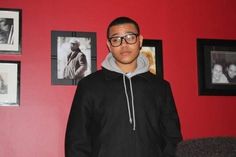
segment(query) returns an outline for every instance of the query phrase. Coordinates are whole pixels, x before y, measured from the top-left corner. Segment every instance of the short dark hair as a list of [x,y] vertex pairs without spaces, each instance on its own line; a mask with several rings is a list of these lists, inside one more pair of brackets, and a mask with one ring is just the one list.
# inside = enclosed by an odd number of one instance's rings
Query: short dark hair
[[124,24],[133,24],[137,30],[138,35],[140,32],[139,26],[137,22],[134,20],[128,17],[122,16],[123,17],[119,17],[113,20],[109,25],[107,29],[107,40],[109,37],[109,31],[112,26],[114,26]]

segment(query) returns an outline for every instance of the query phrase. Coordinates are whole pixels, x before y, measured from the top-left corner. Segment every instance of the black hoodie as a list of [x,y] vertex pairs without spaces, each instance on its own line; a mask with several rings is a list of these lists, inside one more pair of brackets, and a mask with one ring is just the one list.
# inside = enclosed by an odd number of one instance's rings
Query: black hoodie
[[138,64],[137,68],[133,73],[127,74],[122,73],[116,65],[110,53],[102,64],[102,69],[86,77],[79,82],[78,87],[75,94],[70,113],[67,126],[65,144],[65,156],[68,157],[171,157],[175,155],[175,150],[177,145],[182,139],[179,120],[174,101],[170,86],[168,82],[148,72],[148,62],[146,58],[140,55],[138,58]]

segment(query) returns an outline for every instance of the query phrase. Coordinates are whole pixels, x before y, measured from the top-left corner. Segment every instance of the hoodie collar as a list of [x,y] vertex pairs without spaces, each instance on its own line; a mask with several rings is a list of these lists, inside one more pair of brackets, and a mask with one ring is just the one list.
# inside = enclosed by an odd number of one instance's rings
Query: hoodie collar
[[136,75],[144,73],[149,71],[149,64],[148,60],[144,55],[140,54],[139,55],[137,59],[137,67],[134,72],[130,73],[128,74],[130,75],[127,75],[123,72],[121,70],[117,65],[115,62],[115,58],[113,57],[112,53],[109,53],[106,57],[102,63],[102,67],[108,70],[115,72],[116,73],[110,75],[117,76],[115,75],[120,76],[120,74],[126,75],[126,76],[130,78]]

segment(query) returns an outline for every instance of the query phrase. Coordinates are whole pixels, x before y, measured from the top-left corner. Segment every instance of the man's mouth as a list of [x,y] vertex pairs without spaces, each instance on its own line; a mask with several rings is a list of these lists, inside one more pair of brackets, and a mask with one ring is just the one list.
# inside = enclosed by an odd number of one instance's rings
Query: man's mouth
[[122,56],[126,56],[131,54],[131,52],[129,51],[123,51],[120,53]]

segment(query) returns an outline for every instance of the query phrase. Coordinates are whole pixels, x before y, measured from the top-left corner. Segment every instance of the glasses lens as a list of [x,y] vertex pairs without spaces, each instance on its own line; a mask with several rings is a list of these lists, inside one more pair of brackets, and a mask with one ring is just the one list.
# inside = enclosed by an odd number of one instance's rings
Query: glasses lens
[[137,35],[135,34],[129,34],[124,37],[126,41],[128,44],[132,44],[136,43],[137,37]]
[[116,47],[121,45],[122,39],[121,37],[112,37],[114,38],[110,38],[110,42],[112,46]]

